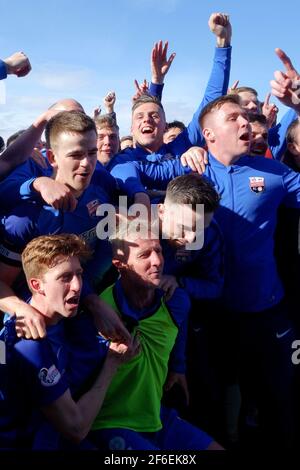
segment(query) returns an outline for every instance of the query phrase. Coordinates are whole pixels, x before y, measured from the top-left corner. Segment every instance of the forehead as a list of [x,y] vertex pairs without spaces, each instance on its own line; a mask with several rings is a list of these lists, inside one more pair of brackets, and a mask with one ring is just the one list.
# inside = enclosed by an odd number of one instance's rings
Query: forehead
[[210,123],[213,120],[216,124],[217,122],[225,120],[227,116],[229,116],[233,114],[246,115],[246,111],[240,106],[238,104],[234,103],[227,102],[222,105],[219,109],[215,109],[213,112],[208,115]]
[[92,146],[96,144],[96,132],[93,130],[81,133],[77,132],[62,132],[56,136],[56,144],[63,148],[71,147],[76,146]]
[[257,122],[252,122],[250,123],[251,129],[254,132],[259,132],[264,133],[268,131],[267,125],[256,121]]
[[149,238],[137,238],[131,241],[133,242],[129,241],[130,251],[136,252],[139,251],[145,251],[155,249],[158,247],[160,247],[160,243],[158,238],[156,238],[154,234],[149,234]]
[[66,272],[77,270],[81,268],[81,265],[79,260],[77,256],[65,257],[61,256],[57,258],[55,267],[49,268],[48,268],[45,274],[45,276],[58,276],[63,273]]
[[117,134],[118,132],[117,128],[115,127],[101,127],[97,126],[97,133],[99,134],[106,135]]
[[143,103],[134,110],[133,115],[134,116],[141,113],[141,114],[146,113],[153,113],[155,112],[161,114],[159,115],[163,115],[163,112],[159,105],[158,105],[155,103]]
[[241,101],[253,101],[257,102],[258,100],[257,96],[253,93],[249,91],[238,92],[239,97],[243,100]]

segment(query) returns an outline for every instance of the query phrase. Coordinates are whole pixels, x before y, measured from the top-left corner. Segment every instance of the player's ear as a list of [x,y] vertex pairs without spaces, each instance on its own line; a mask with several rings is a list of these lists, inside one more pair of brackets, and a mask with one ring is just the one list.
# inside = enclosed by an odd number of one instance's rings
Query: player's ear
[[157,212],[160,219],[163,220],[165,212],[165,205],[163,203],[159,203],[157,208]]
[[212,129],[207,127],[202,130],[202,133],[206,141],[211,143],[214,142],[215,142],[215,135]]
[[119,250],[118,251],[118,255],[112,259],[112,263],[119,272],[121,272],[126,266],[127,268],[127,263],[126,263],[121,259],[124,257],[124,253]]
[[57,166],[56,158],[54,153],[52,149],[47,149],[47,158],[52,167],[56,168]]
[[31,278],[28,283],[30,288],[32,292],[37,293],[43,295],[44,295],[43,284],[41,280],[37,278]]

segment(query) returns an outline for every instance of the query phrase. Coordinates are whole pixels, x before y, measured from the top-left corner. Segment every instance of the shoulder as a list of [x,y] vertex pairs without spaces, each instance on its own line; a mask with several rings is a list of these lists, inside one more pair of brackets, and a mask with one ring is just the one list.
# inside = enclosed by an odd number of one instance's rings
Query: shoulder
[[260,171],[267,173],[265,174],[283,175],[288,173],[292,170],[281,162],[274,159],[265,158],[261,156],[245,156],[240,159],[239,162],[241,166],[248,167],[250,171],[254,169]]
[[180,324],[185,321],[188,315],[191,305],[189,296],[185,290],[181,288],[177,288],[172,296],[169,300],[165,302],[172,315],[178,324]]
[[128,148],[123,151],[115,155],[106,167],[109,172],[115,165],[125,163],[123,162],[133,161],[139,159],[140,157],[141,150],[138,148]]
[[41,206],[32,202],[26,201],[28,202],[21,203],[2,219],[2,240],[6,243],[14,245],[15,248],[23,248],[26,243],[30,241],[33,237],[37,236],[37,224],[41,210]]

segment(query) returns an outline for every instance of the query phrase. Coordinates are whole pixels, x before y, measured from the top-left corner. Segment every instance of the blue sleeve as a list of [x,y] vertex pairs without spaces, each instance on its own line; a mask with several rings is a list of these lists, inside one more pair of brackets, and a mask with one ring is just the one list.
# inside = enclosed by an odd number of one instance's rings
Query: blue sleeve
[[[172,153],[176,154],[180,153],[181,154],[191,146],[204,146],[205,143],[199,123],[199,117],[203,108],[210,102],[219,97],[227,94],[229,83],[231,60],[231,47],[227,47],[225,48],[216,48],[213,62],[213,66],[209,80],[202,100],[191,121],[187,127],[170,145]],[[182,147],[181,152],[178,152],[178,148],[175,148],[181,145]]]
[[115,121],[116,125],[117,123],[117,117],[115,111],[110,112],[112,113],[107,113],[104,115],[108,116]]
[[[14,207],[20,203],[24,199],[34,199],[39,195],[32,189],[31,185],[35,178],[42,176],[49,176],[50,172],[50,168],[46,170],[37,164],[31,158],[19,166],[4,179],[0,184],[0,196],[1,204],[6,210]],[[7,197],[8,193],[10,197]]]
[[223,241],[223,237],[219,228],[216,222],[212,221],[210,226],[205,231],[204,238],[204,244],[203,249],[199,250],[199,254],[194,261],[195,268],[195,272],[191,272],[193,269],[189,267],[187,276],[180,276],[179,281],[180,285],[186,290],[190,297],[197,300],[212,299],[220,297],[222,292],[224,281],[224,264]]
[[21,267],[21,254],[27,243],[35,237],[39,235],[36,222],[41,208],[33,204],[24,202],[18,206],[7,216],[2,219],[0,249],[0,259],[5,263],[14,266]]
[[57,359],[51,349],[47,340],[22,340],[15,345],[16,356],[22,372],[22,377],[25,379],[21,381],[22,386],[26,385],[36,407],[46,406],[57,400],[61,396],[65,393],[69,386],[66,380],[66,374],[58,368]]
[[104,167],[98,162],[100,164],[97,164],[96,168],[92,177],[92,183],[101,187],[103,191],[105,191],[109,197],[111,201],[114,201],[117,196],[117,183],[115,179],[108,170]]
[[174,293],[171,299],[166,302],[166,306],[167,306],[174,321],[178,327],[178,334],[170,357],[169,364],[169,369],[173,372],[181,373],[185,373],[186,364],[186,349],[187,333],[188,317],[191,305],[190,300],[187,294],[183,289],[177,288]]
[[279,123],[275,126],[270,129],[268,133],[268,142],[273,156],[275,160],[280,160],[282,156],[286,149],[286,133],[289,126],[292,122],[298,118],[298,115],[293,109],[289,109],[285,114]]
[[289,168],[282,164],[287,169],[283,175],[283,185],[286,190],[286,195],[283,201],[284,204],[288,207],[300,208],[300,173],[294,172]]
[[128,162],[114,167],[111,173],[116,179],[121,190],[132,196],[138,192],[145,192],[145,187],[148,189],[165,190],[169,182],[174,178],[191,172],[190,168],[182,166],[180,159],[175,158],[166,161],[151,163],[143,161],[137,162]]
[[133,197],[137,193],[142,192],[146,192],[145,188],[141,182],[139,168],[137,162],[129,162],[127,163],[119,164],[114,167],[111,171],[111,175],[116,179],[118,186],[122,193],[126,193],[129,197]]
[[162,97],[162,93],[164,85],[165,84],[155,84],[151,82],[150,85],[149,89],[149,93],[153,96],[158,98],[161,102]]
[[7,72],[6,65],[4,61],[0,59],[0,80],[6,79],[7,77]]

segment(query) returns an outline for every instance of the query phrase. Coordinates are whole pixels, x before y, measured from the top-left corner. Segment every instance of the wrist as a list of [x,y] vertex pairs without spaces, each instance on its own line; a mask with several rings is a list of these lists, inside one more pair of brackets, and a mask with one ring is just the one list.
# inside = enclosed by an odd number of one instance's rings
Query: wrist
[[6,69],[7,76],[9,74],[13,74],[14,72],[13,68],[10,64],[8,60],[7,62],[5,61],[4,61]]
[[156,77],[152,77],[151,80],[152,83],[158,85],[162,85],[164,82],[164,77],[160,78]]
[[37,128],[39,128],[41,126],[43,128],[45,127],[48,121],[51,116],[49,118],[48,115],[48,111],[47,111],[43,113],[34,121],[33,126]]
[[39,177],[35,179],[32,183],[32,187],[36,192],[40,193],[41,191],[42,186],[44,177]]
[[230,41],[231,43],[230,39],[226,38],[223,38],[217,37],[217,41],[216,46],[220,48],[221,48],[229,47],[230,45]]

